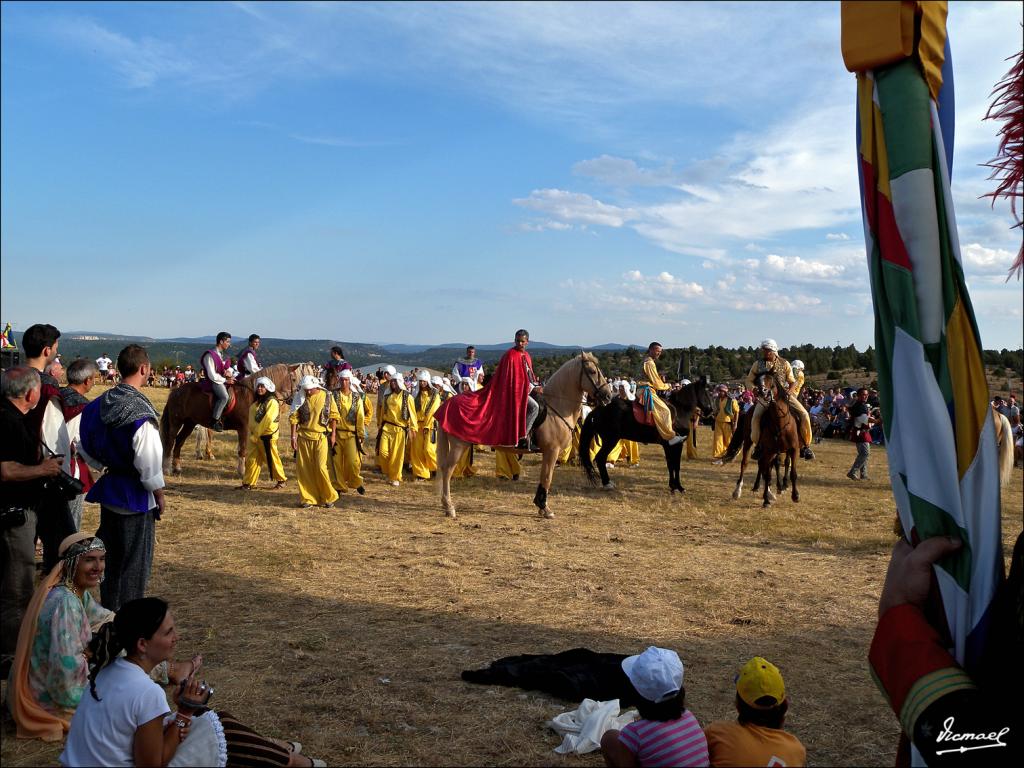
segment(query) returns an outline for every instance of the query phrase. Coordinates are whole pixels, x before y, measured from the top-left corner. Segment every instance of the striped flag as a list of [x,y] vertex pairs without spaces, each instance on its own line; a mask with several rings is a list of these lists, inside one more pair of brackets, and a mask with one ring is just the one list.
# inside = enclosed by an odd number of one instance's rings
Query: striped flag
[[[965,283],[950,188],[953,148],[953,86],[944,2],[843,3],[843,51],[848,70],[857,71],[857,142],[865,236],[874,309],[879,384],[892,487],[903,529],[913,542],[943,533],[960,538],[965,544],[957,554],[938,563],[936,571],[953,655],[968,672],[975,668],[983,652],[992,601],[1003,574],[1000,526],[1000,496],[995,435],[978,329]],[[889,14],[895,33],[885,36],[866,13],[880,10]],[[890,51],[878,48],[888,38]],[[915,25],[920,36],[915,46]]]

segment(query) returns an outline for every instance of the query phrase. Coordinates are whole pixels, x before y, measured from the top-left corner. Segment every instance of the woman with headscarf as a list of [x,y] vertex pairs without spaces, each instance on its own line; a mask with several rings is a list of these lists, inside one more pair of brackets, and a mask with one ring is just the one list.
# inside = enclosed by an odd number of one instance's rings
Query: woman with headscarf
[[365,492],[361,470],[361,448],[365,433],[365,422],[367,418],[365,409],[366,397],[358,387],[358,380],[348,368],[339,373],[339,387],[331,393],[340,417],[337,430],[337,440],[334,447],[333,464],[336,486],[340,492],[345,492],[352,487],[362,496]]
[[415,480],[427,480],[437,469],[436,440],[436,426],[433,417],[441,403],[440,395],[431,385],[431,377],[429,371],[421,370],[417,376],[418,388],[413,402],[417,420],[422,428],[411,437],[409,454],[411,470]]
[[[15,721],[19,738],[60,741],[68,729],[72,714],[80,702],[88,677],[85,651],[95,631],[114,618],[114,613],[98,604],[90,591],[102,581],[105,568],[106,548],[101,539],[80,531],[65,538],[58,549],[60,560],[38,586],[27,610],[20,629],[7,700],[8,707]],[[175,682],[192,673],[201,665],[202,657],[196,656],[192,661],[161,666],[156,672],[157,679]]]
[[378,415],[380,428],[378,438],[379,466],[392,486],[400,486],[406,441],[406,431],[410,430],[415,433],[420,426],[413,404],[413,399],[406,389],[404,379],[401,375],[394,375],[388,381],[389,391],[384,395]]
[[274,489],[280,489],[287,479],[285,475],[277,444],[279,429],[279,405],[274,395],[276,388],[271,378],[261,376],[254,381],[255,400],[250,407],[248,419],[249,443],[247,450],[243,482],[239,489],[254,489],[258,481],[262,467],[267,467],[271,476],[276,482]]
[[733,434],[735,421],[738,415],[738,410],[736,401],[729,397],[728,388],[725,384],[720,384],[716,389],[715,410],[715,419],[712,458],[719,461],[726,453]]
[[331,482],[328,466],[329,448],[335,446],[336,430],[340,417],[334,402],[316,377],[307,374],[300,382],[300,387],[304,394],[303,402],[290,414],[289,421],[292,426],[291,441],[292,448],[296,453],[296,466],[302,508],[309,508],[316,505],[328,508],[333,506],[339,497]]

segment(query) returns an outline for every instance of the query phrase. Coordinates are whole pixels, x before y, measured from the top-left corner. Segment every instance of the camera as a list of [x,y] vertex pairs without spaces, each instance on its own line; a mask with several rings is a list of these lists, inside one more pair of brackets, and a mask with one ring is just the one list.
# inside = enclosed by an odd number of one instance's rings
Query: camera
[[82,481],[61,470],[58,475],[48,478],[43,482],[42,487],[44,491],[52,493],[59,496],[67,501],[71,501],[84,492],[84,485]]

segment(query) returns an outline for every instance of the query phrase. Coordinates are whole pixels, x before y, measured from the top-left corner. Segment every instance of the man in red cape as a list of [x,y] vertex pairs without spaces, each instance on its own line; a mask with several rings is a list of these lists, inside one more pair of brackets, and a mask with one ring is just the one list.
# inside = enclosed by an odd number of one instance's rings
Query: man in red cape
[[525,447],[525,439],[539,409],[529,394],[537,383],[532,366],[532,359],[526,350],[529,340],[528,331],[520,329],[515,333],[515,345],[504,354],[488,383],[474,392],[467,392],[451,398],[441,405],[436,414],[437,423],[445,432],[466,442],[479,445]]

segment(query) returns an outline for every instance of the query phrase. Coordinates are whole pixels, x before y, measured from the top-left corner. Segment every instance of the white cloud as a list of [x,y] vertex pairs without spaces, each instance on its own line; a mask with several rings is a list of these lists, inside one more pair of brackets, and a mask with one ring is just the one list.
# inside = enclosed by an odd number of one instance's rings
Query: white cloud
[[997,274],[1005,277],[1016,255],[1008,250],[1000,248],[989,248],[977,243],[971,243],[961,247],[961,254],[964,265],[970,271],[983,274]]
[[774,254],[770,254],[765,257],[764,264],[764,269],[791,278],[807,280],[819,280],[834,281],[844,275],[844,267],[816,261],[805,260],[798,256],[781,256]]
[[622,226],[636,216],[631,210],[603,203],[586,194],[556,189],[532,190],[528,198],[517,199],[513,201],[516,205],[551,216],[567,224],[576,223],[601,225],[617,228]]
[[848,234],[843,233],[827,233],[825,239],[831,241],[847,241],[850,239]]

